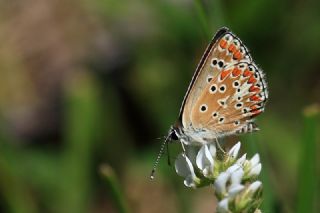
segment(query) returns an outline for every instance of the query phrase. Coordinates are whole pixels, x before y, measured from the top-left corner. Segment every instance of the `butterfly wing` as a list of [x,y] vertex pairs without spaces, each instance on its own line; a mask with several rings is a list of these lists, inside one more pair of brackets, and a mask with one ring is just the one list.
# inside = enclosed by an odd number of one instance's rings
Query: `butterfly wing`
[[183,127],[188,128],[189,126],[193,126],[197,127],[199,123],[202,124],[202,119],[198,120],[194,114],[194,110],[199,102],[201,94],[203,94],[204,89],[225,69],[223,68],[235,64],[241,62],[239,61],[251,63],[252,61],[251,57],[247,49],[237,37],[233,34],[226,28],[223,28],[218,31],[209,45],[206,50],[198,66],[190,84],[181,108],[179,117]]
[[194,128],[207,130],[214,133],[214,135],[219,137],[236,133],[250,132],[258,129],[253,122],[253,118],[264,111],[265,103],[268,97],[266,85],[262,71],[258,69],[256,65],[251,62],[242,61],[236,64],[228,65],[205,86],[192,109],[190,118]]

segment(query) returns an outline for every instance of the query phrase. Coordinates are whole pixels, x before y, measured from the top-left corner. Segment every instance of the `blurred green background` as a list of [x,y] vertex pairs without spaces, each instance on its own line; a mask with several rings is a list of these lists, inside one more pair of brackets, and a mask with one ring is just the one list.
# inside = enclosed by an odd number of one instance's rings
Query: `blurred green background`
[[[252,0],[237,1],[225,0],[160,0],[156,1],[138,0],[67,1],[57,0],[2,0],[0,7],[0,212],[28,213],[41,212],[95,212],[132,212],[136,213],[159,212],[175,213],[214,212],[216,202],[211,187],[195,190],[184,188],[182,179],[175,174],[174,168],[167,165],[166,156],[161,160],[154,182],[148,178],[162,140],[157,139],[165,134],[178,115],[179,108],[194,70],[212,36],[221,26],[227,26],[246,44],[257,64],[265,71],[270,93],[270,98],[264,114],[259,117],[257,122],[262,131],[250,135],[225,138],[231,144],[241,140],[244,145],[242,152],[254,153],[258,152],[262,155],[264,193],[263,212],[319,212],[320,207],[319,148],[320,137],[319,120],[320,82],[320,2],[315,0],[304,1]],[[171,144],[172,153],[180,151],[178,145]]]

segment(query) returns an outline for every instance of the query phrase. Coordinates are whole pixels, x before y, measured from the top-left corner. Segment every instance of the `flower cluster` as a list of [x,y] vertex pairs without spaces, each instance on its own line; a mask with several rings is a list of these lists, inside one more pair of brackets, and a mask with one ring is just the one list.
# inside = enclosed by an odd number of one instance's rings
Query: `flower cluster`
[[238,154],[241,146],[241,142],[239,142],[233,146],[228,153],[218,153],[215,144],[206,144],[199,148],[188,146],[186,152],[179,155],[176,160],[175,163],[176,172],[185,178],[184,183],[187,187],[195,188],[209,185],[213,185],[217,197],[219,201],[218,205],[217,212],[253,212],[258,211],[258,208],[261,202],[262,183],[260,181],[256,180],[261,171],[261,166],[259,154],[255,154],[252,158],[248,160],[246,154],[245,154],[238,158]]

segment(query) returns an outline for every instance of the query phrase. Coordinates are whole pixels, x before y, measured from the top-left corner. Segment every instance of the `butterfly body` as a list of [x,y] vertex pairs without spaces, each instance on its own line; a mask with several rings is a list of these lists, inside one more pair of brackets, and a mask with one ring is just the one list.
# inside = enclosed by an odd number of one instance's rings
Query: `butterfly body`
[[239,38],[226,28],[221,28],[216,34],[204,54],[198,66],[190,84],[181,106],[179,118],[175,125],[170,129],[168,139],[178,139],[185,144],[197,144],[199,145],[213,142],[218,138],[229,135],[251,132],[258,130],[257,125],[254,123],[253,118],[263,112],[266,100],[268,99],[268,94],[263,72],[254,63],[248,51]]

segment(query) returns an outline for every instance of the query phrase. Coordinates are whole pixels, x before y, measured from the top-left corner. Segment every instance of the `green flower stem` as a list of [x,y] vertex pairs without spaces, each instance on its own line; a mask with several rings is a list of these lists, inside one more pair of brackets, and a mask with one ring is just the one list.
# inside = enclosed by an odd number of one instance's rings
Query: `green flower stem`
[[128,213],[130,212],[125,200],[124,196],[120,187],[120,183],[118,181],[118,177],[117,179],[116,175],[111,167],[107,165],[103,165],[100,167],[100,171],[105,180],[106,185],[110,192],[110,195],[113,199],[115,205],[118,210],[119,213]]

